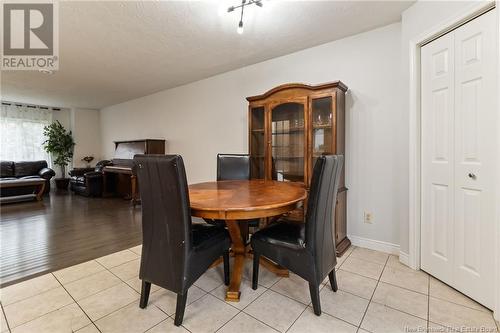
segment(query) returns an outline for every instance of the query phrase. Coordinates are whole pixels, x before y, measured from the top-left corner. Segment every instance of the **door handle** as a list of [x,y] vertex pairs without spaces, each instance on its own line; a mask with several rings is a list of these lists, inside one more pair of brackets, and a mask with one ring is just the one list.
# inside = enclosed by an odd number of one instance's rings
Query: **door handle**
[[476,175],[474,173],[470,173],[469,172],[468,177],[472,179],[476,179]]

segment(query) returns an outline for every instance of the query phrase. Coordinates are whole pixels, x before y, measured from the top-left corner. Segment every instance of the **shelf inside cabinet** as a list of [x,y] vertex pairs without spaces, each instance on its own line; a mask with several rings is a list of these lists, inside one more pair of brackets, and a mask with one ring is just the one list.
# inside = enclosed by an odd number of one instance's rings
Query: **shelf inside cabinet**
[[328,152],[323,152],[319,153],[313,153],[313,156],[311,157],[316,158],[323,156],[330,155],[331,155],[334,153]]
[[290,135],[303,135],[303,131],[296,131],[292,132],[276,132],[270,133],[275,136]]
[[313,129],[331,129],[332,127],[332,125],[330,124],[326,124],[324,125],[313,125]]
[[276,135],[281,134],[279,135],[287,134],[291,134],[303,132],[306,129],[303,127],[293,127],[295,128],[290,128],[286,130],[280,131],[276,131],[272,132],[272,135]]
[[301,150],[303,149],[303,146],[302,146],[298,144],[283,145],[281,144],[273,144],[272,147],[273,148],[292,149],[290,148],[296,147],[294,148],[298,147],[302,147]]
[[296,159],[302,159],[305,157],[303,156],[273,156],[273,159],[277,160],[281,160]]

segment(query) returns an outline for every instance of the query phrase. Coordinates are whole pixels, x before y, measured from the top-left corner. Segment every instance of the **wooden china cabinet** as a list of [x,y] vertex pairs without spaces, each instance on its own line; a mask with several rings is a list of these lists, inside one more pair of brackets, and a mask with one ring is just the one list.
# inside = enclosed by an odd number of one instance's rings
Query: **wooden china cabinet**
[[[341,80],[314,86],[294,83],[281,85],[270,90],[262,95],[247,97],[249,104],[249,151],[251,158],[251,170],[252,178],[267,179],[273,179],[281,181],[303,182],[309,189],[314,163],[318,156],[330,154],[336,154],[345,155],[345,93],[348,88]],[[337,255],[341,256],[351,244],[347,237],[346,218],[346,206],[345,167],[342,173],[338,191],[335,219],[335,237],[337,249]],[[292,212],[290,218],[303,219],[303,210]]]

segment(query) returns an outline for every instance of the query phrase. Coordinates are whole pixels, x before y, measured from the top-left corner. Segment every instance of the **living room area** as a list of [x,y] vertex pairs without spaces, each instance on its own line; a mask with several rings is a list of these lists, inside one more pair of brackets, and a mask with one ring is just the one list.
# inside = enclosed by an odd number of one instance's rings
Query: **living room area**
[[500,332],[500,115],[499,3],[495,1],[339,1],[211,0],[207,1],[45,1],[29,3],[3,1],[0,136],[0,333],[39,332],[119,333],[168,332],[456,332]]
[[2,112],[1,213],[2,223],[1,230],[2,248],[0,281],[4,286],[131,247],[141,244],[140,209],[131,210],[129,201],[122,199],[120,195],[111,193],[103,198],[103,179],[100,154],[99,110],[88,110],[64,108],[54,108],[16,103],[2,102]]

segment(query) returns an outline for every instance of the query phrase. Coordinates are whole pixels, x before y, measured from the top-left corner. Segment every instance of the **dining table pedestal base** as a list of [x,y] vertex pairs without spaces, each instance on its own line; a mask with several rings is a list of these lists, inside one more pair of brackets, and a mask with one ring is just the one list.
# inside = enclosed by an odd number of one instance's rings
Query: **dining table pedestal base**
[[234,256],[234,261],[231,276],[230,284],[226,293],[225,301],[231,301],[238,302],[240,299],[240,287],[246,253],[245,244],[241,234],[241,230],[239,224],[237,220],[226,220],[226,225],[228,229],[232,242],[231,248]]
[[[200,183],[189,186],[189,197],[192,216],[208,219],[224,220],[232,242],[231,248],[234,259],[231,271],[231,279],[226,294],[225,300],[236,302],[240,301],[240,287],[246,258],[251,256],[245,243],[248,237],[247,230],[248,220],[262,218],[275,217],[297,209],[302,201],[308,196],[303,184],[260,179],[250,180],[232,180]],[[289,271],[262,257],[259,262],[266,268],[280,276],[288,277]],[[215,261],[212,266],[216,265],[219,261]]]

